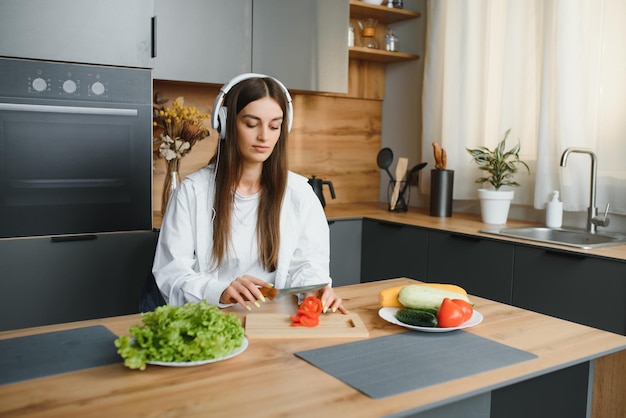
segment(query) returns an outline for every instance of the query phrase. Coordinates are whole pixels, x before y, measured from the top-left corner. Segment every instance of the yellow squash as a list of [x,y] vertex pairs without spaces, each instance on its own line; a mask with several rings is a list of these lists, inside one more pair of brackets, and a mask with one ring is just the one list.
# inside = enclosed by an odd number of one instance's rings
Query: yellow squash
[[[379,293],[379,305],[383,307],[403,307],[403,305],[399,302],[398,297],[400,290],[406,286],[402,285],[394,287],[385,289]],[[422,283],[418,285],[433,287],[438,288],[444,290],[455,292],[467,295],[467,292],[461,287],[457,285],[452,284],[430,283]]]

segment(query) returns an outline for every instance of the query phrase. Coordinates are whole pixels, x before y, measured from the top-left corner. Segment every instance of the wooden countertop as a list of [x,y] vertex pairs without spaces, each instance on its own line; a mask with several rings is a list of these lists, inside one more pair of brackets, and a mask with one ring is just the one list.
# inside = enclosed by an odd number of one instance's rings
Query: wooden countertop
[[[451,217],[433,217],[429,215],[428,209],[410,207],[407,212],[399,213],[387,211],[387,203],[362,203],[358,204],[330,204],[326,206],[325,211],[328,219],[366,218],[398,223],[439,230],[478,236],[488,239],[521,243],[537,247],[561,249],[567,251],[616,259],[626,261],[626,245],[600,248],[586,250],[573,247],[543,243],[539,242],[489,234],[480,231],[484,229],[492,228],[495,226],[482,223],[480,215],[461,213],[453,213]],[[506,227],[519,227],[539,224],[515,220],[508,220]]]
[[[372,399],[295,356],[293,352],[344,343],[347,339],[296,339],[274,340],[250,338],[250,345],[244,353],[229,360],[197,367],[177,368],[150,366],[144,371],[135,371],[125,368],[122,363],[0,386],[0,417],[113,416],[209,416],[218,411],[221,416],[246,416],[265,417],[288,416],[311,417],[330,416],[357,417],[382,416],[466,396],[479,394],[511,383],[600,357],[626,349],[626,337],[558,319],[477,297],[471,297],[477,309],[484,317],[484,322],[466,331],[492,340],[536,354],[537,359],[383,399]],[[370,331],[370,339],[406,330],[378,318],[378,293],[381,289],[414,282],[408,279],[389,280],[342,287],[336,289],[350,311],[359,314]],[[128,327],[140,321],[138,315],[125,316],[4,332],[0,333],[2,339],[91,325],[102,324],[118,335],[127,334]],[[284,298],[277,302],[264,303],[258,312],[289,312],[295,309],[293,299]],[[240,317],[246,316],[242,308],[233,308]],[[611,398],[604,398],[603,402],[613,402]],[[615,393],[616,400],[624,394]]]

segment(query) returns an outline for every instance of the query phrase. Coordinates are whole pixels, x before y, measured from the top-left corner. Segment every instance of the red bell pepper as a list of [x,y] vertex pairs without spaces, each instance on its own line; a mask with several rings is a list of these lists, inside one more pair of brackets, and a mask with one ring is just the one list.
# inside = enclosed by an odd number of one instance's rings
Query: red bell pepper
[[320,299],[313,296],[307,296],[299,307],[295,315],[290,315],[292,322],[291,326],[299,326],[314,327],[319,325],[319,315],[323,312],[323,307]]

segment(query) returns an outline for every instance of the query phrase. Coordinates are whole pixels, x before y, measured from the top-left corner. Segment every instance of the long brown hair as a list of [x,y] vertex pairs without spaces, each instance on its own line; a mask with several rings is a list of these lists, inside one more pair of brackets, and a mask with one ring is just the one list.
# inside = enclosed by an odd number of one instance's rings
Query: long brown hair
[[219,266],[227,255],[231,237],[231,218],[234,201],[234,192],[237,188],[243,170],[241,154],[239,150],[236,123],[237,114],[248,104],[264,97],[271,97],[279,104],[283,112],[283,123],[278,141],[270,157],[263,163],[260,195],[256,227],[260,261],[262,266],[269,271],[274,271],[277,265],[280,242],[280,213],[287,182],[287,164],[286,143],[288,135],[287,122],[287,101],[284,93],[278,83],[273,78],[249,78],[238,83],[226,95],[223,105],[227,108],[225,137],[220,143],[215,154],[209,163],[217,163],[214,205],[215,215],[213,234],[213,248],[212,255],[214,266]]

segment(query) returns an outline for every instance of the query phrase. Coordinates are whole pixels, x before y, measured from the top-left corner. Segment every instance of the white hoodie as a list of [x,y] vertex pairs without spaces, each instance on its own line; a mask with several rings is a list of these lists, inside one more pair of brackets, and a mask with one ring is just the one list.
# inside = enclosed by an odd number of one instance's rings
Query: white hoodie
[[[229,306],[218,303],[220,296],[234,278],[232,274],[218,274],[218,269],[211,265],[213,222],[219,222],[219,218],[212,221],[214,190],[213,164],[188,176],[175,190],[167,207],[160,233],[152,270],[157,284],[167,303],[171,305],[181,305],[189,301],[197,302],[204,299],[211,304],[222,307]],[[332,283],[329,273],[329,228],[322,205],[305,177],[289,171],[287,185],[281,211],[280,230],[280,246],[277,267],[273,281],[276,288],[296,287],[320,283]]]

